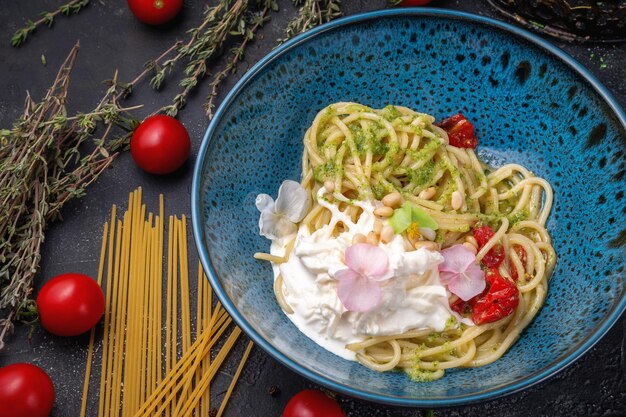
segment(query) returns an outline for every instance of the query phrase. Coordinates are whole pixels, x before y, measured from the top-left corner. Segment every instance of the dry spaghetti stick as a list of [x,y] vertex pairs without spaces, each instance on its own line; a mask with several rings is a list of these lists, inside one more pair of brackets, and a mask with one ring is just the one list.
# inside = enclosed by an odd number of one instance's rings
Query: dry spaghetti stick
[[231,394],[238,380],[248,358],[251,350],[253,346],[253,342],[251,340],[248,344],[246,349],[234,376],[231,382],[219,408],[216,417],[221,417],[223,412],[225,409]]
[[[86,413],[87,398],[92,364],[93,352],[95,333],[95,327],[91,329],[88,348],[87,360],[84,381],[80,416],[84,417]],[[102,238],[100,259],[97,279],[98,285],[101,286],[106,252],[107,242],[108,222],[106,222],[104,226],[103,234]]]
[[[209,327],[210,320],[212,313],[212,289],[208,282],[207,278],[205,274],[202,266],[200,262],[198,262],[199,273],[202,277],[202,286],[204,294],[204,298],[206,305],[205,327]],[[207,415],[211,407],[210,406],[211,402],[210,397],[210,385],[205,394],[205,400],[201,404],[203,407],[202,412],[204,413],[201,415]],[[202,363],[203,369],[205,372],[209,367],[211,363],[211,355],[209,351]],[[217,313],[218,309],[214,312]]]
[[[165,405],[158,410],[156,415],[160,415],[162,408],[170,405],[176,407],[172,414],[176,416],[180,415],[180,410],[185,401],[190,389],[192,376],[196,373],[202,359],[210,352],[210,348],[216,343],[223,333],[230,325],[231,319],[224,314],[223,316],[224,320],[218,319],[218,326],[222,323],[224,323],[215,336],[211,337],[211,332],[207,333],[208,337],[203,338],[204,342],[199,345],[195,352],[191,352],[193,360],[191,366],[188,362],[183,363],[183,360],[177,364],[177,369],[179,366],[184,374],[181,380],[177,382],[173,389],[165,401]],[[176,403],[171,402],[176,398],[177,394],[182,388],[182,392],[178,398]]]
[[190,311],[188,265],[186,222],[186,217],[184,214],[181,221],[179,221],[179,245],[180,261],[181,301],[182,335],[182,351],[184,352],[188,350],[191,344],[191,331],[190,324],[191,322]]
[[168,232],[168,254],[167,261],[168,265],[167,276],[167,291],[166,314],[166,342],[167,346],[166,351],[166,374],[168,374],[172,368],[172,358],[171,351],[172,353],[171,341],[172,339],[171,334],[172,330],[171,326],[172,318],[172,278],[173,248],[172,249],[173,241],[173,217],[169,215]]
[[[196,341],[199,337],[204,329],[204,302],[203,293],[202,276],[201,272],[200,265],[198,265],[197,284],[197,301],[196,324]],[[197,406],[195,411],[197,416],[203,416],[207,414],[204,413],[203,402],[198,406]],[[199,383],[200,378],[203,368],[203,363],[200,364],[199,372],[196,372],[194,381],[196,385]]]
[[[194,343],[191,348],[181,359],[176,368],[166,375],[161,384],[142,406],[134,416],[137,417],[144,415],[149,412],[162,403],[166,395],[176,386],[180,385],[179,379],[197,354],[196,350],[206,342],[206,337],[210,340],[208,349],[203,349],[202,355],[207,353],[211,346],[215,343],[233,320],[223,311],[221,311],[217,314],[215,314],[209,330],[204,332],[201,338]],[[158,413],[150,413],[146,415],[161,415]],[[162,407],[160,413],[166,408]],[[170,403],[165,400],[165,404]],[[222,326],[217,330],[219,326]]]
[[122,374],[121,363],[123,355],[123,336],[126,323],[126,310],[130,249],[131,227],[134,208],[134,195],[133,202],[129,209],[124,215],[122,247],[119,271],[119,281],[117,296],[118,303],[115,322],[115,339],[112,369],[112,378],[114,378],[111,389],[116,389],[110,397],[110,402],[107,403],[105,409],[105,416],[112,416],[114,410],[119,416],[119,407],[121,396],[121,390]]
[[[112,292],[116,292],[116,286],[117,280],[113,281],[113,273],[114,249],[115,251],[115,271],[117,271],[117,264],[119,261],[120,232],[119,234],[120,223],[116,216],[117,207],[113,204],[111,214],[111,226],[109,242],[107,266],[107,277],[105,303],[106,307],[104,321],[104,330],[102,342],[101,374],[100,377],[100,392],[98,406],[98,415],[103,416],[105,400],[109,394],[109,390],[105,389],[110,379],[110,371],[104,370],[110,370],[109,366],[111,361],[110,358],[109,347],[112,343],[112,332],[111,334],[112,319],[114,312],[113,308],[108,308],[111,306]],[[115,223],[118,222],[118,232],[115,237]],[[113,246],[115,240],[116,246]]]
[[139,276],[140,284],[140,302],[141,310],[140,323],[141,323],[138,335],[140,342],[139,346],[140,366],[139,371],[140,375],[138,388],[139,394],[138,398],[139,402],[133,410],[133,412],[145,401],[146,387],[146,381],[147,359],[146,352],[148,352],[148,316],[149,293],[150,289],[149,284],[150,282],[148,278],[150,273],[150,253],[151,243],[150,236],[151,226],[154,214],[150,213],[148,217],[148,221],[144,223],[144,236],[142,244],[142,251],[141,255],[144,260],[141,264],[141,272]]
[[202,378],[199,386],[194,390],[194,394],[186,403],[182,410],[181,414],[177,414],[178,417],[189,417],[193,414],[193,409],[202,395],[204,393],[226,357],[230,352],[236,341],[241,334],[241,330],[237,327],[235,328],[229,337],[211,365],[208,372]]

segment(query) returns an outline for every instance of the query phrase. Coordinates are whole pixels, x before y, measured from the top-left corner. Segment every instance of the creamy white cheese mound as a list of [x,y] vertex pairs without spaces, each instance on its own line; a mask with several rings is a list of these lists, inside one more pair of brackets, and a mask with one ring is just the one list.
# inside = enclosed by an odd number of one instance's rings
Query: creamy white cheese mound
[[[358,233],[365,235],[372,231],[376,217],[373,213],[376,202],[356,202],[364,210],[356,224],[340,211],[337,206],[323,199],[324,187],[318,195],[318,202],[330,210],[333,216],[329,225],[310,234],[305,226],[299,227],[295,244],[287,262],[274,266],[275,278],[280,273],[283,280],[283,294],[294,313],[287,316],[302,332],[321,346],[337,355],[350,360],[355,360],[355,353],[345,348],[347,344],[363,341],[367,337],[393,335],[416,329],[430,329],[443,332],[451,317],[459,318],[450,309],[448,299],[449,293],[440,281],[437,265],[444,260],[439,252],[423,249],[415,250],[406,246],[403,238],[397,235],[389,244],[380,243],[379,247],[387,253],[393,277],[381,283],[382,300],[374,309],[364,313],[348,311],[341,302],[337,294],[337,282],[334,278],[336,272],[347,268],[344,259],[345,250],[352,245],[353,236]],[[285,252],[283,240],[272,244],[271,253],[281,257]],[[330,235],[338,221],[343,222],[347,230],[335,238]]]

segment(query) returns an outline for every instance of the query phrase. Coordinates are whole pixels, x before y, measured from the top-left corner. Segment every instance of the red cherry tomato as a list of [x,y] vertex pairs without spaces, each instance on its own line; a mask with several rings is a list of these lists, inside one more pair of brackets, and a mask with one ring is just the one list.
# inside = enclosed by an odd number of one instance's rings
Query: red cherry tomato
[[498,321],[512,314],[519,304],[519,291],[516,285],[512,282],[502,277],[499,273],[497,268],[491,268],[486,272],[485,277],[487,284],[487,289],[481,294],[475,297],[469,301],[472,307],[472,319],[476,325]]
[[433,0],[404,0],[398,5],[406,7],[415,6],[423,6],[428,4]]
[[474,126],[463,114],[459,113],[447,118],[436,124],[447,132],[450,145],[461,148],[474,148],[477,146],[478,142],[474,132]]
[[183,5],[183,0],[128,0],[128,5],[133,14],[141,21],[148,24],[155,25],[163,24],[174,18],[180,11]]
[[131,154],[135,162],[145,171],[154,174],[167,174],[175,171],[182,166],[189,156],[191,145],[188,132],[181,123],[172,117],[165,115],[155,115],[144,120],[137,128],[133,134],[130,144]]
[[104,313],[105,303],[103,292],[98,283],[86,275],[75,273],[66,273],[55,277],[46,283],[40,291],[36,300],[42,326],[49,332],[59,336],[75,336],[83,333],[95,326]]
[[333,399],[320,391],[308,389],[298,393],[291,398],[287,404],[283,412],[282,417],[347,417],[343,411],[338,403]]
[[[488,267],[498,267],[503,262],[505,255],[503,246],[499,243],[495,244],[481,260],[482,264]],[[481,250],[496,233],[487,225],[483,224],[473,229],[473,234]]]
[[54,387],[52,382],[48,375],[40,368],[34,365],[25,363],[19,363],[0,368],[0,417],[46,417],[50,414],[54,401]]
[[[521,262],[524,269],[527,261],[527,255],[525,250],[522,246],[516,245],[515,244],[514,249]],[[516,282],[518,279],[518,275],[517,270],[511,260],[509,258],[509,268],[511,276]]]

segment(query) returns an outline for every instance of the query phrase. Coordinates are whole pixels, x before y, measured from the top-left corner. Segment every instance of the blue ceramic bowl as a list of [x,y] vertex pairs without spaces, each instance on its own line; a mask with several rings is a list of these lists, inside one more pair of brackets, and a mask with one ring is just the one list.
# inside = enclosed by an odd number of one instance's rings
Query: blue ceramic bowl
[[[215,115],[202,144],[195,170],[192,198],[194,233],[201,259],[215,292],[239,326],[264,350],[285,365],[312,380],[337,391],[376,402],[410,406],[449,406],[491,399],[520,390],[545,379],[572,363],[600,339],[624,311],[626,304],[624,277],[626,233],[625,163],[626,117],[609,93],[583,67],[561,51],[528,32],[494,20],[457,12],[432,9],[393,9],[344,18],[311,31],[279,47],[253,67],[233,89]],[[304,336],[283,314],[273,296],[270,264],[252,259],[253,252],[268,250],[269,242],[258,235],[258,216],[253,200],[259,192],[274,195],[284,178],[299,180],[303,134],[320,108],[337,101],[356,101],[379,109],[389,103],[411,107],[439,118],[461,111],[476,125],[480,155],[495,166],[518,161],[552,183],[556,195],[554,209],[547,224],[559,258],[544,308],[503,359],[483,368],[448,371],[443,379],[430,383],[413,383],[401,372],[378,373],[329,353]]]

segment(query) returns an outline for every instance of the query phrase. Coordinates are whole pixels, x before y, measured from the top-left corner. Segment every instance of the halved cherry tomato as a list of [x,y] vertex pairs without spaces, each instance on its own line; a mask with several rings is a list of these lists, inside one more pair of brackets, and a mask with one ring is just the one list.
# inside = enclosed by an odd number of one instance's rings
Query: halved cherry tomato
[[423,6],[428,4],[433,0],[404,0],[398,5],[406,7],[415,6]]
[[144,171],[160,175],[172,173],[182,166],[189,156],[191,145],[189,135],[185,127],[175,118],[160,114],[145,119],[137,128],[133,134],[130,144],[132,158]]
[[183,0],[128,0],[128,5],[134,15],[141,21],[148,24],[155,25],[163,24],[172,19],[179,13],[183,5]]
[[478,142],[474,132],[474,125],[461,113],[457,114],[447,118],[435,124],[447,132],[449,139],[449,144],[456,147],[463,148],[474,148],[477,146]]
[[519,304],[519,291],[516,285],[512,282],[502,277],[496,268],[491,268],[485,273],[485,278],[487,282],[487,287],[483,293],[475,297],[469,301],[472,307],[472,319],[476,325],[498,321],[512,314]]
[[[495,244],[481,260],[482,264],[488,267],[498,267],[503,261],[505,257],[504,247],[499,243]],[[487,225],[483,224],[473,229],[473,234],[481,250],[496,233]]]
[[308,389],[299,392],[290,399],[283,412],[282,417],[346,417],[338,402],[320,391]]
[[104,313],[105,303],[103,292],[95,280],[85,275],[76,273],[66,273],[53,278],[41,288],[36,301],[42,326],[49,332],[59,336],[74,336],[84,333],[96,325]]
[[40,368],[34,365],[25,363],[17,363],[0,368],[0,417],[48,417],[52,409],[55,397],[53,384],[49,376]]
[[[525,250],[522,246],[518,245],[514,245],[514,249],[522,264],[525,267],[527,260],[527,255]],[[518,275],[517,270],[512,262],[509,259],[509,268],[511,275],[511,276],[516,282],[518,279]]]

